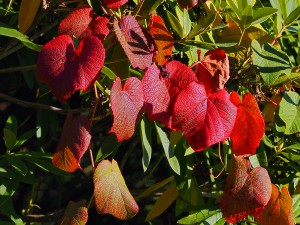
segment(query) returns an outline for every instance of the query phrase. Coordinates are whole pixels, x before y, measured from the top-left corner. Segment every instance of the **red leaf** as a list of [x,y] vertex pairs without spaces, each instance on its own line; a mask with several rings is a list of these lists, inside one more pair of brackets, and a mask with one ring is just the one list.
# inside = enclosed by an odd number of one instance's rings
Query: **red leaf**
[[218,142],[226,140],[229,136],[232,130],[234,124],[237,108],[229,101],[229,96],[226,90],[221,90],[212,94],[207,97],[203,85],[195,82],[192,82],[183,90],[179,93],[175,103],[172,120],[173,122],[173,127],[182,129],[190,145],[195,151],[199,151],[205,149],[205,148]]
[[80,159],[87,150],[89,146],[91,140],[90,127],[90,122],[86,117],[82,116],[78,116],[73,119],[72,114],[69,112],[65,121],[63,129],[57,148],[52,160],[53,165],[67,172],[74,172],[78,168],[80,168],[79,163]]
[[171,56],[174,45],[174,40],[172,36],[168,31],[162,18],[159,16],[152,15],[150,20],[150,24],[149,29],[150,27],[150,33],[153,38],[157,48],[157,53],[154,57],[154,61],[159,65],[163,65],[167,63],[168,61],[168,56]]
[[106,4],[108,8],[112,9],[116,9],[125,4],[129,1],[127,0],[103,0],[105,4]]
[[111,214],[117,218],[122,220],[130,218],[136,215],[139,209],[139,208],[134,199],[130,193],[127,187],[118,165],[114,159],[111,163],[107,160],[102,160],[98,165],[95,171],[94,176],[94,192],[96,207],[98,213],[105,214]]
[[267,170],[261,167],[257,167],[250,172],[250,164],[249,160],[238,157],[233,157],[231,163],[224,192],[221,198],[221,209],[224,217],[228,223],[236,223],[244,218],[248,215],[258,216],[267,204],[271,196],[272,188],[271,182]]
[[264,130],[265,124],[258,105],[253,95],[248,93],[243,96],[243,101],[241,102],[238,94],[234,90],[231,94],[230,98],[234,105],[238,106],[237,116],[235,122],[234,127],[230,136],[232,140],[232,148],[235,155],[238,156],[240,155],[245,157],[256,153],[256,149],[260,145],[260,141],[264,134]]
[[177,0],[178,3],[181,9],[185,9],[184,8],[188,9],[188,10],[192,8],[198,4],[198,0]]
[[37,65],[38,76],[41,81],[47,84],[57,99],[61,101],[66,101],[75,91],[80,90],[86,91],[91,88],[98,77],[98,73],[103,66],[105,57],[105,50],[101,42],[98,38],[91,36],[85,38],[80,42],[77,51],[74,47],[73,41],[71,37],[67,35],[60,35],[49,42],[43,47],[39,55]]
[[137,121],[138,115],[142,108],[144,103],[143,94],[142,84],[140,80],[134,77],[131,77],[127,79],[122,90],[122,86],[121,81],[118,76],[111,89],[111,94],[110,98],[112,111],[113,111],[114,119],[113,125],[110,132],[114,132],[119,142],[123,141],[131,137],[134,133],[135,128]]
[[59,224],[62,225],[84,225],[87,223],[88,217],[88,209],[86,208],[86,204],[84,201],[76,202],[70,201],[68,204],[66,209],[61,223]]
[[169,108],[170,98],[169,93],[164,80],[160,75],[160,71],[156,65],[151,65],[146,71],[144,75],[142,80],[142,84],[144,96],[144,107],[148,115],[151,120],[157,120],[164,123],[167,123],[169,119],[168,106]]
[[290,195],[287,187],[283,186],[281,191],[280,193],[278,189],[273,183],[272,185],[272,194],[270,199],[268,203],[264,209],[258,217],[256,217],[257,222],[262,225],[293,225],[295,224],[294,220],[293,211],[293,200]]
[[153,61],[154,50],[154,46],[153,41],[151,37],[146,30],[141,28],[141,27],[135,18],[131,15],[127,15],[121,19],[120,24],[115,19],[114,24],[114,29],[117,37],[133,67],[136,68],[145,69],[151,65]]
[[205,86],[208,93],[212,91],[216,91],[224,88],[224,84],[228,81],[230,73],[229,68],[229,60],[227,55],[224,50],[218,49],[214,49],[216,50],[211,50],[206,53],[202,61],[198,64],[197,65],[196,70],[195,72],[198,78],[199,82],[202,82]]
[[96,17],[94,21],[92,21],[93,17],[93,9],[86,5],[82,7],[75,10],[71,13],[65,18],[63,19],[59,25],[58,32],[58,34],[67,34],[72,37],[73,36],[74,36],[78,39],[82,39],[88,36],[93,35],[98,37],[102,40],[107,36],[110,30],[109,27],[109,20],[105,17],[99,17],[101,16]]

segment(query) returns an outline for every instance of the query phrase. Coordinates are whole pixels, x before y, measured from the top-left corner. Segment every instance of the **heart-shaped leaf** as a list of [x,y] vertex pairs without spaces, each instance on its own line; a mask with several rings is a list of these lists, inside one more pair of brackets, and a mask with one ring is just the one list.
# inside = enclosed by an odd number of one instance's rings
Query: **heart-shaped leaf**
[[119,23],[116,19],[114,22],[114,30],[119,41],[126,54],[132,65],[135,68],[145,69],[151,65],[153,61],[154,51],[154,42],[149,34],[146,30],[142,28],[134,17],[130,15],[127,15],[122,18]]
[[84,225],[87,223],[88,217],[88,209],[86,208],[86,204],[84,201],[76,202],[70,201],[68,204],[66,209],[62,220],[60,224],[61,225]]
[[221,209],[225,219],[229,223],[236,223],[240,220],[244,219],[247,215],[251,215],[258,216],[267,204],[271,196],[272,189],[272,185],[267,170],[261,167],[257,167],[250,172],[250,161],[241,157],[233,157],[231,163],[224,192],[221,198]]
[[119,142],[123,141],[131,137],[134,133],[137,122],[139,112],[141,111],[144,102],[142,84],[140,80],[134,77],[131,77],[127,79],[122,90],[121,78],[117,77],[111,89],[111,94],[110,98],[112,111],[114,116],[114,120],[113,125],[110,132],[114,132]]
[[58,32],[60,34],[67,34],[72,37],[74,36],[78,39],[82,39],[88,36],[93,35],[98,37],[102,40],[107,36],[110,30],[109,27],[109,20],[105,17],[99,17],[101,16],[96,17],[94,21],[92,21],[93,19],[93,10],[90,6],[85,5],[84,6],[75,10],[62,20],[60,24],[59,23]]
[[270,199],[268,203],[265,207],[263,211],[256,218],[257,222],[262,225],[274,225],[272,224],[281,225],[293,225],[295,224],[293,214],[293,200],[290,195],[287,187],[283,186],[281,191],[280,193],[278,189],[273,183],[272,185],[272,194]]
[[183,90],[179,93],[174,106],[172,121],[173,121],[173,127],[181,129],[184,133],[190,145],[195,151],[199,151],[205,149],[205,148],[218,142],[226,140],[229,136],[233,127],[236,115],[237,108],[230,102],[228,93],[224,89],[207,96],[203,85],[195,82],[192,82]]
[[127,187],[118,165],[116,161],[114,160],[111,162],[107,160],[102,160],[98,165],[95,171],[94,176],[94,194],[96,205],[97,212],[101,214],[111,214],[117,218],[122,220],[130,218],[136,215],[139,209],[134,199],[130,193]]
[[174,40],[172,36],[168,31],[162,18],[159,16],[152,15],[150,19],[150,23],[149,27],[150,29],[150,33],[153,38],[157,48],[157,53],[154,57],[154,61],[159,65],[163,65],[167,63],[168,61],[168,57],[170,57],[171,56],[174,45]]
[[47,84],[57,99],[61,101],[66,101],[75,91],[80,90],[86,91],[91,88],[98,77],[98,73],[103,66],[105,57],[105,50],[101,42],[97,37],[91,36],[84,38],[79,44],[77,51],[74,47],[73,41],[71,37],[67,35],[60,35],[49,42],[43,47],[39,55],[37,65],[38,76],[41,81]]
[[108,8],[112,9],[116,9],[125,4],[129,1],[127,0],[103,0],[103,1],[107,6]]
[[216,50],[211,50],[206,53],[202,61],[198,64],[197,65],[196,70],[195,72],[198,78],[199,82],[201,82],[205,85],[207,92],[216,91],[224,88],[225,83],[228,81],[230,72],[229,69],[229,60],[227,55],[224,50],[220,49],[214,49]]
[[78,116],[73,118],[71,113],[69,112],[65,121],[62,133],[55,153],[52,160],[53,165],[67,172],[74,172],[78,168],[80,168],[79,163],[80,159],[87,150],[90,144],[91,138],[90,129],[90,121],[86,117],[82,116]]
[[170,98],[167,86],[165,84],[164,78],[160,76],[161,72],[156,65],[151,65],[146,71],[144,75],[142,80],[142,84],[144,96],[144,108],[146,111],[150,120],[157,120],[164,123],[168,122],[170,116],[168,112],[169,102],[170,104]]
[[232,141],[232,149],[235,155],[238,156],[240,155],[245,157],[256,153],[256,149],[260,145],[260,141],[264,134],[264,130],[265,124],[258,105],[253,95],[247,92],[243,97],[242,103],[239,96],[234,90],[231,94],[230,99],[233,104],[238,107],[237,115],[233,129],[230,136]]

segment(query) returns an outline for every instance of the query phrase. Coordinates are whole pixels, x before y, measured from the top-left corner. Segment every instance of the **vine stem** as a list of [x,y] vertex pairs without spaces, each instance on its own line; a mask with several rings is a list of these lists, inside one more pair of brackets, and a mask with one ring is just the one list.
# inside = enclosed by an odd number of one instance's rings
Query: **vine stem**
[[[46,105],[38,103],[34,103],[20,100],[10,96],[0,93],[0,99],[3,99],[7,101],[27,108],[32,108],[44,110],[51,111],[56,113],[65,115],[70,110],[65,110],[57,107]],[[90,110],[90,108],[84,108],[82,109],[72,109],[71,111],[74,113],[89,112]]]

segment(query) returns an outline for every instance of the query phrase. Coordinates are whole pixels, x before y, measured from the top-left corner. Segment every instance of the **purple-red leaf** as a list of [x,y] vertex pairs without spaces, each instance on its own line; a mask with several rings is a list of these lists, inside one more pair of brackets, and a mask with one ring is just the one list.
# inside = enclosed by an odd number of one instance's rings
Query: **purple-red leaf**
[[172,116],[173,127],[180,129],[183,131],[191,147],[196,151],[202,150],[209,146],[227,139],[232,131],[236,115],[237,108],[229,101],[229,95],[225,89],[206,96],[205,87],[201,84],[194,82],[192,82],[183,90],[178,95],[174,107]]
[[125,4],[129,1],[127,0],[103,0],[105,4],[106,4],[108,8],[112,9],[116,9]]
[[130,15],[127,15],[122,18],[119,23],[116,19],[114,22],[114,29],[117,37],[120,43],[132,65],[135,68],[145,69],[151,65],[153,61],[154,51],[154,43],[150,35],[146,30],[142,28],[134,17]]
[[134,77],[131,77],[127,79],[123,88],[123,90],[121,80],[118,76],[111,89],[111,94],[110,98],[112,111],[114,116],[114,120],[113,125],[110,132],[114,132],[119,142],[123,141],[130,138],[134,133],[138,117],[138,115],[142,108],[144,102],[142,84],[140,80]]
[[66,209],[61,223],[59,224],[62,225],[84,225],[87,223],[88,217],[88,209],[86,208],[86,204],[84,201],[76,202],[70,201],[68,204]]
[[272,185],[267,170],[261,167],[257,167],[250,172],[250,161],[241,157],[233,157],[231,163],[224,192],[221,198],[221,209],[224,217],[228,223],[236,223],[240,220],[244,219],[246,216],[251,215],[258,216],[267,204],[271,196],[272,189]]
[[53,165],[67,172],[74,172],[78,168],[80,168],[79,163],[80,159],[87,150],[89,146],[91,140],[90,127],[90,121],[86,117],[82,116],[78,116],[73,118],[71,113],[69,112],[65,121],[63,129],[57,148],[52,160]]
[[152,15],[150,19],[150,26],[149,24],[150,33],[153,38],[157,48],[157,53],[154,57],[154,61],[159,65],[163,65],[167,63],[168,61],[168,57],[170,57],[171,56],[174,45],[174,40],[172,35],[168,31],[162,18],[159,16]]
[[245,157],[256,153],[256,149],[260,145],[260,141],[264,134],[264,130],[265,124],[258,105],[256,101],[254,96],[247,92],[243,97],[242,103],[239,96],[234,90],[231,94],[230,99],[233,104],[238,107],[237,115],[234,127],[230,136],[232,141],[232,149],[235,155],[238,156],[240,155]]
[[295,224],[293,212],[293,200],[290,195],[287,187],[282,187],[282,189],[280,193],[278,189],[273,183],[272,185],[272,194],[270,199],[268,203],[264,209],[259,216],[256,217],[257,222],[262,225],[293,225]]
[[206,53],[202,61],[198,64],[197,65],[196,70],[196,74],[200,83],[201,82],[205,85],[207,93],[214,91],[220,90],[224,88],[225,83],[228,81],[230,73],[229,68],[229,60],[227,55],[224,50],[220,49],[214,49],[216,50],[211,50]]
[[148,116],[151,120],[157,120],[164,123],[168,122],[169,115],[168,110],[170,99],[168,89],[165,84],[164,78],[160,77],[160,71],[156,65],[151,65],[146,71],[144,75],[142,80],[142,84],[144,96],[144,108],[147,112]]
[[60,34],[67,34],[72,37],[73,36],[74,36],[78,39],[82,39],[88,36],[93,35],[98,37],[102,40],[107,36],[110,30],[109,27],[109,20],[105,17],[99,17],[101,16],[96,17],[94,21],[92,21],[93,17],[93,9],[86,5],[82,7],[75,10],[62,20],[60,24],[59,23],[58,32]]
[[111,214],[117,218],[122,220],[130,218],[136,215],[139,209],[139,208],[134,199],[130,193],[127,187],[118,165],[116,161],[114,160],[111,162],[107,160],[102,160],[98,165],[95,171],[94,176],[94,194],[97,212],[101,214]]
[[39,55],[37,65],[38,76],[41,81],[47,84],[55,96],[60,101],[66,101],[75,91],[80,90],[86,91],[91,88],[98,77],[98,73],[103,66],[105,57],[105,50],[101,42],[98,38],[91,36],[84,38],[79,44],[78,48],[76,50],[74,47],[73,41],[71,37],[67,35],[60,35],[49,42],[43,47]]

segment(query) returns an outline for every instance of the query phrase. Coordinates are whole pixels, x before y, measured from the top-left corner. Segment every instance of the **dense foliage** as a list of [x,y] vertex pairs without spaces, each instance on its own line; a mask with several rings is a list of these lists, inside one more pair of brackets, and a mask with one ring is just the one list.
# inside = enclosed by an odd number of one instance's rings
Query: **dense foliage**
[[43,0],[0,0],[0,73],[1,81],[0,104],[2,135],[0,158],[0,224],[109,224],[232,224],[291,225],[300,223],[300,95],[300,0],[262,0],[206,0],[98,0],[51,1]]

